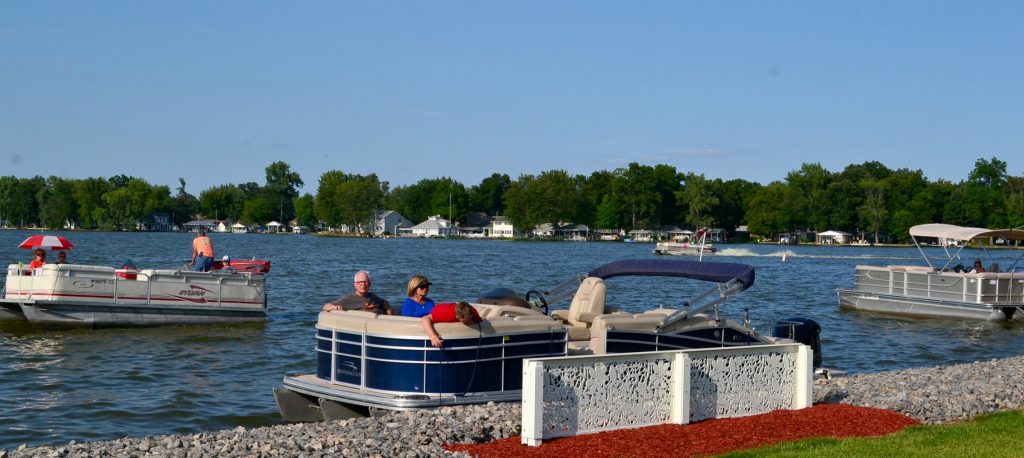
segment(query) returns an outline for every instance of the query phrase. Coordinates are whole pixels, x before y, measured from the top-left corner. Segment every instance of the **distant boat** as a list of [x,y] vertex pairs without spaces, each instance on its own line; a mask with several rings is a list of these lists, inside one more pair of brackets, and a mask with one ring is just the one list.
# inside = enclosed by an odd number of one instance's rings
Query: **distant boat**
[[622,241],[625,243],[636,243],[636,240],[635,240],[631,238],[624,238]]
[[711,243],[706,242],[707,232],[702,230],[696,233],[697,241],[693,243],[689,242],[658,242],[652,252],[657,255],[676,255],[697,256],[702,257],[706,255],[711,255],[717,252],[717,249],[713,247]]

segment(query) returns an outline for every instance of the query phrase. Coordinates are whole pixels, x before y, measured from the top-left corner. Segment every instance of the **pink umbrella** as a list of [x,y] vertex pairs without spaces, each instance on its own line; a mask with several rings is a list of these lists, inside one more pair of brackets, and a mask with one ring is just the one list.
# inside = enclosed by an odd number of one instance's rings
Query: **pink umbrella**
[[21,248],[33,250],[39,248],[46,250],[71,250],[74,246],[72,243],[62,236],[45,235],[33,235],[28,238],[19,245],[19,248]]

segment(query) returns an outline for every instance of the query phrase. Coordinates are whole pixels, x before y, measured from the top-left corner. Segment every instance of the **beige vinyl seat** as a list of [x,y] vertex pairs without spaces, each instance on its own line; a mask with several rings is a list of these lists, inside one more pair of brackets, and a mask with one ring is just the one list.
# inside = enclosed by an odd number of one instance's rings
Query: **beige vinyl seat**
[[596,277],[588,277],[583,280],[574,296],[569,309],[553,311],[551,315],[569,326],[568,331],[570,341],[590,340],[590,327],[596,317],[605,313],[605,304],[607,289],[603,280]]

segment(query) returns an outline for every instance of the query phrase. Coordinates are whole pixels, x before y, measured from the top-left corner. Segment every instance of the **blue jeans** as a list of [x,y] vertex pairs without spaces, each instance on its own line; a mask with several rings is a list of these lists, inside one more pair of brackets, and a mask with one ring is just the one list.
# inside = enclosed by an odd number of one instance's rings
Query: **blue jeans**
[[202,255],[197,255],[195,259],[194,271],[199,271],[206,272],[212,270],[213,260],[214,258]]

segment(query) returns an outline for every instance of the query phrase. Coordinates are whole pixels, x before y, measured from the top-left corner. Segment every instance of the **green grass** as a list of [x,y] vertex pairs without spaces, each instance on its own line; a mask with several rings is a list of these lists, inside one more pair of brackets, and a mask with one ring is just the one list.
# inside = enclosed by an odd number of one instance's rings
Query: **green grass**
[[894,434],[880,437],[838,439],[826,438],[814,438],[721,455],[729,458],[746,457],[928,457],[1024,457],[1024,411],[1009,411],[980,416],[973,421],[961,423],[910,427]]

